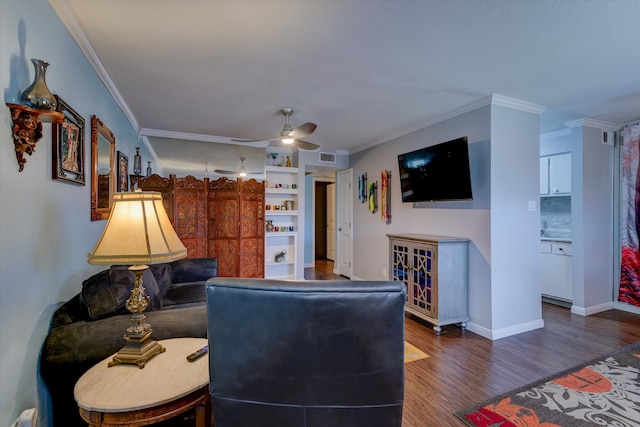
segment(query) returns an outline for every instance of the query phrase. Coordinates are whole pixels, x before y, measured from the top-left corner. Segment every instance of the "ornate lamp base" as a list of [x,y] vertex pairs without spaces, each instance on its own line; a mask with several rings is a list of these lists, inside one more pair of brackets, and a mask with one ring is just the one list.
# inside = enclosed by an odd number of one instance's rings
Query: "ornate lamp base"
[[150,338],[152,331],[150,331],[141,338],[135,337],[130,337],[125,334],[125,346],[116,354],[108,365],[110,367],[120,364],[136,364],[140,369],[144,368],[147,361],[157,354],[165,352],[166,350],[162,345]]
[[144,368],[147,361],[155,355],[167,351],[160,344],[150,338],[153,331],[147,322],[143,313],[149,303],[149,298],[145,293],[142,284],[142,278],[144,271],[149,267],[145,265],[135,265],[128,268],[135,273],[135,281],[131,296],[127,301],[125,306],[133,313],[132,320],[132,324],[126,331],[124,338],[126,342],[124,347],[116,354],[108,365],[110,367],[120,364],[136,364],[140,369]]

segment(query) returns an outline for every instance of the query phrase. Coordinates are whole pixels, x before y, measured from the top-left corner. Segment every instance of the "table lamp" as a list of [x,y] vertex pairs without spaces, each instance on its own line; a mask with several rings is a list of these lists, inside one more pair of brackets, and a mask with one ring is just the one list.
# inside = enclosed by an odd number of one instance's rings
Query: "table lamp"
[[166,350],[158,343],[151,339],[152,330],[143,313],[149,304],[149,299],[143,286],[143,274],[150,264],[169,262],[186,257],[188,252],[177,235],[165,211],[161,194],[157,192],[135,192],[114,194],[112,209],[105,228],[96,246],[88,256],[88,263],[93,264],[133,264],[129,269],[134,273],[135,281],[131,296],[126,302],[127,309],[133,313],[132,324],[124,333],[125,345],[113,358],[109,366],[120,364],[136,364],[141,369],[151,357]]

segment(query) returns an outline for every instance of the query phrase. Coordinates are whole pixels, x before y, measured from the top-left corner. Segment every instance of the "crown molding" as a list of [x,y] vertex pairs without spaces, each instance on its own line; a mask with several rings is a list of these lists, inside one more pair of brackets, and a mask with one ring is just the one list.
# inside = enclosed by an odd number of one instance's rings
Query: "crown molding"
[[546,107],[496,94],[492,94],[479,100],[424,122],[420,122],[398,131],[383,138],[376,140],[350,151],[350,153],[356,153],[364,150],[401,137],[425,128],[486,106],[495,105],[539,115],[546,111]]
[[50,4],[71,34],[101,79],[112,96],[136,131],[138,132],[140,128],[138,121],[120,93],[94,49],[82,30],[77,20],[76,16],[66,1],[62,0],[49,0]]
[[363,145],[353,150],[350,150],[350,153],[356,153],[393,140],[447,120],[491,104],[491,97],[487,97],[467,105],[424,122],[419,122],[413,125],[411,125],[385,137]]
[[574,120],[563,123],[569,128],[584,127],[589,127],[608,131],[612,131],[615,129],[615,125],[612,123],[593,119],[585,118]]
[[491,98],[491,104],[501,106],[512,109],[521,111],[540,115],[546,111],[546,107],[524,101],[519,100],[511,98],[497,94],[492,94],[490,98]]

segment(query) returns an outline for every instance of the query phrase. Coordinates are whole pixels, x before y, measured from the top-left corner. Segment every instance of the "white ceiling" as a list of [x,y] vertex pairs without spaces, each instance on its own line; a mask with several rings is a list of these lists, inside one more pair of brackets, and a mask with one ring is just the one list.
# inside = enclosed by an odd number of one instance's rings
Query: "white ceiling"
[[[444,115],[496,94],[546,107],[541,119],[541,133],[562,129],[565,121],[586,118],[615,124],[640,119],[640,0],[453,1],[293,0],[127,0],[49,0],[141,134],[146,136],[166,173],[173,171],[168,160],[185,165],[195,158],[201,171],[204,153],[188,145],[228,142],[230,138],[266,139],[278,136],[284,122],[279,110],[285,106],[296,109],[291,121],[294,127],[308,121],[318,124],[316,132],[305,139],[327,149],[358,151],[412,131]],[[227,161],[213,168],[234,169]]]

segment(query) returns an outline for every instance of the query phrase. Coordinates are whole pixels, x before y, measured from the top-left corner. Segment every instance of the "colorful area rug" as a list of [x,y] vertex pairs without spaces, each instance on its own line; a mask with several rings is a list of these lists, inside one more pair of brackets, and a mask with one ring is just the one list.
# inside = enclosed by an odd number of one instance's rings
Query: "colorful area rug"
[[469,426],[482,427],[496,426],[505,427],[525,427],[529,426],[550,427],[599,426],[640,427],[640,341],[613,353],[489,400],[455,414]]
[[404,363],[406,363],[430,357],[428,355],[409,343],[405,341],[404,344]]

